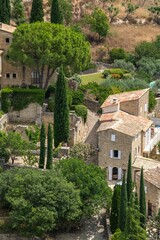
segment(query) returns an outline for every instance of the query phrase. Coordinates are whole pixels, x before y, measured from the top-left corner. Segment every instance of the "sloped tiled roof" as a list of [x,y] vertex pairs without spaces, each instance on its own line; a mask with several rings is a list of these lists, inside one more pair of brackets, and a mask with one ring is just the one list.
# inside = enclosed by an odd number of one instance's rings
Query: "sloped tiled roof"
[[10,25],[6,24],[0,22],[0,31],[4,31],[9,33],[13,33],[15,30],[17,28]]
[[160,161],[149,158],[146,158],[142,156],[139,156],[135,157],[135,158],[132,164],[132,167],[136,168],[141,169],[142,165],[143,167],[144,168],[142,169],[147,170],[159,167],[160,169]]
[[[127,92],[116,94],[110,95],[101,106],[101,108],[102,108],[113,105],[117,104],[117,102],[121,102],[130,101],[136,100],[140,98],[148,91],[150,90],[148,89],[144,89],[140,90]],[[117,101],[112,101],[115,99],[117,99]]]
[[[152,184],[158,188],[159,190],[160,188],[160,167],[157,167],[149,170],[145,170],[144,173],[144,180]],[[138,173],[136,174],[140,175],[140,173]]]
[[120,132],[133,137],[137,135],[141,130],[145,131],[151,126],[153,122],[152,121],[147,119],[140,116],[135,116],[119,110],[119,111],[112,113],[110,113],[102,114],[100,120],[100,125],[97,131],[97,132],[104,131],[110,129]]

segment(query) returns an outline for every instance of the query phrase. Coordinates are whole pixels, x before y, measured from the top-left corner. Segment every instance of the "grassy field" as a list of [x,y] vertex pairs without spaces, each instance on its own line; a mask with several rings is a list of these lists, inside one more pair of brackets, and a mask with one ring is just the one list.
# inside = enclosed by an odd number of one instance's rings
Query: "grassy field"
[[104,80],[102,73],[94,73],[90,74],[82,75],[80,76],[82,80],[82,85],[85,85],[90,82],[96,82],[98,84],[102,83]]

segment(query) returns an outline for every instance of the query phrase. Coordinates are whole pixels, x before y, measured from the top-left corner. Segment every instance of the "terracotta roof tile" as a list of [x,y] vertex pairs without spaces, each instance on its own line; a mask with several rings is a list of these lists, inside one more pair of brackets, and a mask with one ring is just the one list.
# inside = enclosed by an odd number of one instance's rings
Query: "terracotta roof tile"
[[121,132],[125,134],[133,137],[143,130],[144,131],[145,131],[151,126],[153,122],[152,121],[147,119],[140,116],[135,116],[119,110],[119,111],[113,113],[109,113],[103,114],[102,115],[100,119],[100,125],[97,131],[97,132],[104,131],[109,129],[113,129],[116,131]]
[[140,90],[127,92],[116,94],[110,95],[101,106],[101,108],[102,108],[113,105],[117,104],[119,102],[131,101],[136,100],[142,97],[144,93],[145,94],[148,90],[149,92],[149,89],[144,89]]

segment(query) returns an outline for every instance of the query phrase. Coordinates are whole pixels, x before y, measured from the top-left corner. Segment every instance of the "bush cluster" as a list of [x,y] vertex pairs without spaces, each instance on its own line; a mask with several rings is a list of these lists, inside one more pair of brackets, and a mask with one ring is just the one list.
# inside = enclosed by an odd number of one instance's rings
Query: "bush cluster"
[[75,111],[78,116],[83,117],[81,118],[85,121],[83,122],[86,122],[87,116],[87,107],[83,105],[76,105],[75,107]]

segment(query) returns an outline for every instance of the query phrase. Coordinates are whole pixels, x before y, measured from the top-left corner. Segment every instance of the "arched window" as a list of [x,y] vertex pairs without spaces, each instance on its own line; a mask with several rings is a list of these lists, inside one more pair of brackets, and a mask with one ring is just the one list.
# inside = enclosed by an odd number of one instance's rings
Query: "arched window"
[[118,168],[117,167],[113,167],[112,176],[113,181],[114,180],[118,180]]

